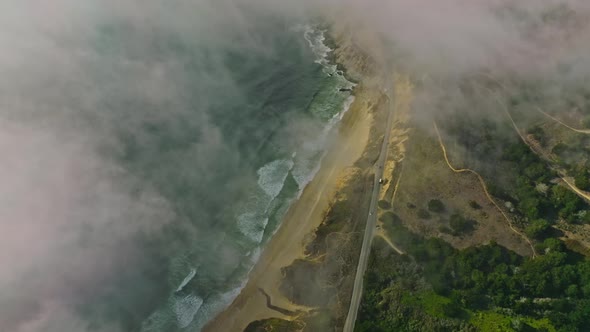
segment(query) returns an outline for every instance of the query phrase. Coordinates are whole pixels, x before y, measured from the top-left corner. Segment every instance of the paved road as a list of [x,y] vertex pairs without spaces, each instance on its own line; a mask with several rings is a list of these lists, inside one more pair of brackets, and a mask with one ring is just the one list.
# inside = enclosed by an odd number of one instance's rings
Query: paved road
[[368,217],[355,278],[352,296],[348,314],[344,326],[343,332],[353,332],[363,291],[363,284],[364,276],[367,266],[373,238],[375,233],[377,217],[377,203],[379,199],[380,186],[379,179],[383,177],[383,171],[385,162],[387,158],[387,153],[393,118],[394,109],[392,88],[389,88],[388,108],[389,110],[386,129],[378,161],[375,165],[375,176],[370,206]]

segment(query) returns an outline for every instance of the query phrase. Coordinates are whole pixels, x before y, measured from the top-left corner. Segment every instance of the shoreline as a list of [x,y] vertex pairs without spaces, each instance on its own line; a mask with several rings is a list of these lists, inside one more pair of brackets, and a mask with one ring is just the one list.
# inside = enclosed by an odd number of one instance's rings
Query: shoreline
[[[283,217],[280,225],[261,251],[260,257],[249,273],[245,285],[232,303],[214,317],[203,327],[202,331],[242,332],[253,322],[272,318],[302,323],[299,319],[318,309],[294,304],[279,289],[289,268],[298,260],[306,258],[305,250],[317,237],[316,233],[320,228],[343,187],[348,183],[355,182],[350,178],[351,170],[366,169],[370,167],[375,143],[379,140],[380,117],[375,111],[382,99],[383,78],[376,70],[376,60],[366,52],[364,47],[372,48],[375,40],[361,32],[362,46],[358,43],[356,33],[352,36],[346,28],[334,25],[323,35],[333,43],[330,59],[346,73],[346,79],[354,83],[355,87],[352,94],[353,100],[330,131],[324,155],[314,175],[291,205]],[[279,312],[268,307],[268,299],[272,300],[273,308],[280,308]],[[292,315],[284,315],[287,311]]]
[[279,287],[283,277],[282,268],[287,266],[297,259],[303,257],[306,245],[311,241],[315,229],[321,224],[333,198],[336,194],[340,178],[362,155],[368,143],[372,122],[372,116],[364,97],[367,93],[359,86],[353,102],[348,109],[343,112],[342,118],[333,128],[326,152],[314,177],[301,192],[299,198],[292,203],[275,233],[262,250],[261,256],[250,272],[246,284],[232,303],[204,326],[203,331],[243,331],[252,321],[276,317],[290,320],[295,317],[283,315],[267,307],[267,299],[259,289],[263,289],[272,299],[274,305],[295,312],[305,312],[311,309],[293,304],[280,293]]

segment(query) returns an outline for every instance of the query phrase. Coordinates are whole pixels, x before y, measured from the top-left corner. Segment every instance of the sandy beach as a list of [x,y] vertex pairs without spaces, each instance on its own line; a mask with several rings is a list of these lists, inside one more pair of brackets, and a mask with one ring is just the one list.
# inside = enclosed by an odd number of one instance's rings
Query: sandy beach
[[264,289],[272,300],[273,305],[292,311],[306,311],[311,309],[294,305],[278,291],[282,276],[281,268],[290,265],[295,259],[303,257],[305,245],[310,241],[314,231],[321,223],[337,190],[339,179],[353,163],[361,157],[369,139],[372,117],[369,111],[370,107],[369,93],[359,85],[355,100],[335,129],[334,138],[329,146],[320,168],[313,180],[306,186],[300,197],[290,208],[277,232],[264,249],[260,259],[251,272],[247,284],[231,305],[205,326],[204,331],[216,332],[221,331],[233,332],[243,331],[252,321],[274,317],[286,319],[293,319],[267,307],[266,298],[258,288]]

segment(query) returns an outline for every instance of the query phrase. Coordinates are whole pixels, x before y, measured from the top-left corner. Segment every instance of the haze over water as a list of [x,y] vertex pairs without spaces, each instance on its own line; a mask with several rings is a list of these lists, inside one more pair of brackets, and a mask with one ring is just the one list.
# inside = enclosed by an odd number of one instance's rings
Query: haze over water
[[[6,91],[42,91],[22,102],[7,98],[4,102],[16,111],[2,113],[3,142],[20,141],[18,146],[1,145],[0,150],[8,158],[30,159],[35,168],[14,167],[18,175],[31,181],[13,185],[11,196],[30,193],[27,185],[36,188],[45,213],[26,216],[32,222],[15,228],[16,237],[30,238],[28,231],[39,235],[33,245],[14,241],[5,262],[12,262],[20,254],[36,257],[29,265],[23,263],[0,281],[0,288],[15,290],[0,299],[0,307],[11,309],[0,315],[0,325],[11,331],[154,331],[197,330],[235,297],[266,241],[277,228],[284,213],[319,165],[328,134],[351,93],[338,90],[352,86],[327,59],[329,49],[322,43],[323,31],[313,25],[266,16],[258,20],[242,17],[250,22],[245,30],[223,31],[223,41],[204,31],[205,26],[179,27],[134,20],[98,11],[82,32],[50,37],[55,49],[31,51],[13,67],[30,66],[36,56],[53,57],[54,66],[35,68],[34,75],[20,75]],[[37,195],[26,199],[35,207]],[[9,213],[22,213],[16,205]]]

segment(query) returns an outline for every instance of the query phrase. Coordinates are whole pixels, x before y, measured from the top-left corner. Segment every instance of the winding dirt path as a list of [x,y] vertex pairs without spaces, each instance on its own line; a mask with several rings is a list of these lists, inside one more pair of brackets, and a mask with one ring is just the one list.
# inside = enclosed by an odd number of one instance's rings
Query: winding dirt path
[[[580,189],[573,183],[573,179],[569,177],[567,173],[564,169],[557,166],[550,154],[545,151],[542,147],[533,140],[528,138],[523,135],[520,129],[514,120],[506,105],[498,97],[495,93],[489,89],[484,87],[493,97],[496,102],[501,105],[502,108],[507,115],[515,130],[523,142],[523,143],[527,145],[531,151],[549,163],[550,168],[556,171],[563,182],[575,193],[580,197],[590,202],[590,193],[584,191]],[[540,107],[536,106],[539,112],[541,112],[550,117],[554,120],[575,131],[577,130],[568,126],[557,119],[542,111]]]
[[394,244],[386,234],[384,230],[380,227],[378,227],[378,229],[375,235],[380,237],[395,251],[399,254],[403,256],[404,252]]
[[443,153],[444,158],[446,163],[451,170],[456,173],[471,173],[477,177],[488,200],[494,205],[506,220],[511,230],[518,235],[524,239],[529,245],[532,251],[532,256],[534,259],[537,255],[533,244],[527,236],[519,231],[514,227],[510,218],[506,214],[503,210],[495,201],[488,191],[487,186],[483,178],[476,171],[466,168],[458,169],[453,167],[448,158],[447,152],[443,142],[436,122],[434,122],[434,128],[438,137],[438,140]]
[[556,122],[569,129],[575,132],[585,134],[590,134],[590,129],[577,129],[570,126],[566,124],[560,120],[556,118],[542,110],[539,106],[536,106],[538,112],[542,113],[543,114]]
[[569,186],[577,195],[585,199],[586,200],[590,203],[590,194],[587,192],[583,191],[576,186],[573,182],[573,178],[565,176],[562,176],[561,178],[563,182]]

